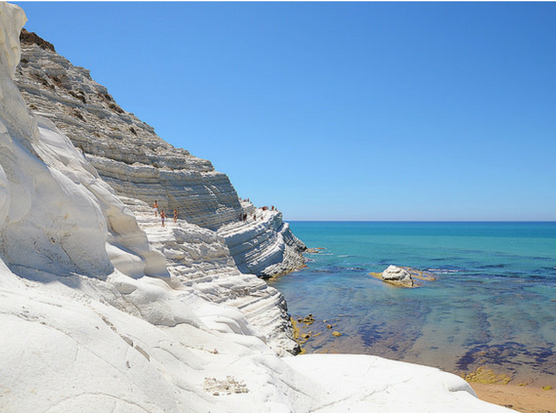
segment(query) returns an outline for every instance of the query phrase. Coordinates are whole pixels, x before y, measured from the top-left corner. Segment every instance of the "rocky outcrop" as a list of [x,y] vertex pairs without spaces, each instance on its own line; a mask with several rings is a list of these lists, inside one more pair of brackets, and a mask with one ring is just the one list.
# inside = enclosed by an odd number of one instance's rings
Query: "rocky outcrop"
[[33,32],[29,32],[23,28],[20,34],[20,44],[25,45],[35,44],[39,46],[44,49],[50,50],[55,52],[55,48],[53,44],[43,39]]
[[382,272],[382,280],[397,285],[404,287],[410,288],[414,286],[413,280],[409,272],[402,268],[392,265],[390,265],[387,269]]
[[[123,202],[134,214],[147,235],[151,247],[165,256],[168,270],[172,278],[172,285],[178,289],[186,288],[210,303],[221,304],[239,309],[251,325],[255,326],[265,339],[266,343],[278,354],[283,355],[287,353],[296,354],[300,351],[299,345],[293,340],[293,329],[287,311],[287,304],[282,294],[262,280],[248,273],[239,271],[229,249],[225,238],[218,232],[202,228],[179,219],[174,223],[171,219],[162,228],[159,218],[155,218],[151,208],[143,202],[135,199],[122,197]],[[230,326],[217,323],[210,323],[213,329],[226,332]]]
[[22,60],[17,72],[16,82],[30,110],[49,118],[83,152],[102,178],[112,186],[118,194],[139,199],[151,204],[155,200],[171,209],[179,207],[187,221],[206,228],[216,229],[238,218],[241,209],[237,195],[227,176],[214,170],[210,162],[190,155],[188,151],[174,147],[158,137],[152,128],[121,108],[107,90],[92,79],[88,70],[74,66],[66,59],[48,48],[44,48],[35,43],[22,44]]
[[[92,194],[85,186],[75,186],[76,182],[92,183],[95,178],[76,158],[73,180],[54,167],[60,155],[50,152],[40,139],[39,127],[36,119],[29,115],[19,92],[13,83],[13,77],[19,56],[19,40],[13,36],[25,21],[15,8],[3,8],[3,24],[0,35],[0,40],[3,50],[0,69],[0,258],[15,272],[29,274],[39,270],[61,275],[68,275],[75,271],[97,277],[105,277],[114,270],[105,249],[107,234],[106,220]],[[71,150],[75,151],[70,143]]]
[[[299,253],[307,248],[291,231],[288,224],[282,221],[282,213],[275,211],[254,208],[249,202],[244,202],[243,207],[247,214],[248,218],[240,223],[232,223],[221,228],[218,232],[224,238],[239,269],[245,272],[259,274],[264,278],[281,275],[290,272],[292,268],[298,268],[304,264],[304,260],[300,260]],[[269,266],[269,262],[276,263]]]

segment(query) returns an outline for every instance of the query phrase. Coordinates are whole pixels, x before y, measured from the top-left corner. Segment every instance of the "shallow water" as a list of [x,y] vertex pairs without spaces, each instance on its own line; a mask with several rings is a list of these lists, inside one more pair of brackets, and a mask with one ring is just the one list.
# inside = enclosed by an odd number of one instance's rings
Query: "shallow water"
[[[293,222],[291,226],[294,233],[310,247],[323,247],[319,254],[306,254],[310,261],[307,268],[279,278],[271,283],[286,296],[290,313],[296,318],[313,314],[317,322],[302,329],[302,333],[311,332],[312,337],[303,345],[307,352],[334,352],[371,354],[434,366],[459,374],[471,372],[480,366],[491,367],[496,373],[510,375],[515,383],[534,382],[538,385],[552,384],[556,388],[556,223],[453,223]],[[381,272],[390,264],[428,270],[436,276],[436,281],[423,282],[420,288],[408,289],[394,287],[372,277],[368,272]],[[333,330],[343,334],[339,337],[332,337]]]

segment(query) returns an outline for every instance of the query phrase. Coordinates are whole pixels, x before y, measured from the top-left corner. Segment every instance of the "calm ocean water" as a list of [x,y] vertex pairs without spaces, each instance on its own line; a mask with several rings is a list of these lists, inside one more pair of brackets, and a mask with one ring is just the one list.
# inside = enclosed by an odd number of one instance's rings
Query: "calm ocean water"
[[[370,354],[439,367],[458,374],[472,372],[481,365],[514,378],[513,383],[533,382],[537,385],[556,385],[556,223],[380,222],[291,222],[290,226],[295,234],[310,247],[323,247],[319,254],[306,254],[310,261],[307,268],[282,277],[270,283],[286,296],[290,314],[296,318],[314,314],[315,323],[302,329],[303,334],[310,332],[312,336],[304,346],[307,352],[333,352]],[[390,264],[430,271],[437,278],[413,290],[394,287],[372,277],[368,272],[381,272]],[[343,333],[334,339],[332,331]]]

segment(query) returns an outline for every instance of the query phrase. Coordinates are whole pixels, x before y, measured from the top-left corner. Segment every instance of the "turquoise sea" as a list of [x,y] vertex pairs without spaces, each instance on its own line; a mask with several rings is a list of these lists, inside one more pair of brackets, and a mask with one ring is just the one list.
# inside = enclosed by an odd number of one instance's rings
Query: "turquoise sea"
[[[515,384],[523,383],[556,386],[556,222],[543,223],[535,222],[290,222],[293,232],[311,248],[320,247],[319,253],[305,254],[309,261],[306,268],[270,281],[286,298],[290,314],[296,319],[312,314],[316,321],[310,325],[301,324],[301,333],[311,336],[303,346],[308,353],[321,352],[370,354],[433,366],[458,374],[471,373],[481,366],[512,377]],[[423,282],[419,288],[408,289],[391,286],[369,275],[370,272],[381,272],[390,264],[410,267],[432,273],[437,280]],[[341,333],[340,337],[331,336],[334,331]]]

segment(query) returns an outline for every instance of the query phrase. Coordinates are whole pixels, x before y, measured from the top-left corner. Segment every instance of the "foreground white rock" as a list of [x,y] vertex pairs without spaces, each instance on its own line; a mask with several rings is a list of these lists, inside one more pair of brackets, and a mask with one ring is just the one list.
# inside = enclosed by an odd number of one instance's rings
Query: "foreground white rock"
[[[25,20],[20,8],[0,2],[0,347],[0,411],[12,413],[47,412],[316,412],[338,411],[413,412],[500,412],[509,410],[479,401],[461,378],[430,368],[365,356],[323,356],[280,357],[264,342],[270,339],[247,320],[257,318],[257,300],[249,299],[264,282],[251,275],[239,273],[222,235],[186,222],[162,229],[154,225],[144,204],[134,199],[118,199],[86,160],[49,121],[31,116],[11,79],[18,55],[18,33]],[[233,293],[242,304],[234,306],[219,303],[219,296],[228,304]],[[258,315],[262,317],[269,307],[265,304]],[[261,302],[268,303],[268,293],[264,293]],[[244,303],[251,311],[239,311]]]
[[[181,296],[156,279],[137,280],[115,273],[106,281],[77,276],[64,281],[79,288],[65,286],[54,278],[43,277],[40,282],[19,279],[4,267],[0,287],[0,318],[4,331],[0,339],[1,387],[0,410],[4,412],[201,412],[335,412],[342,411],[411,412],[500,412],[508,410],[479,401],[462,379],[435,369],[368,356],[308,355],[280,359],[258,338],[252,335],[239,313],[215,312],[213,316],[236,327],[237,333],[221,333],[209,330],[199,315],[206,303],[185,292]],[[230,379],[245,386],[238,394],[225,387]],[[219,387],[207,386],[207,382],[218,383]],[[137,314],[129,314],[134,307]]]

